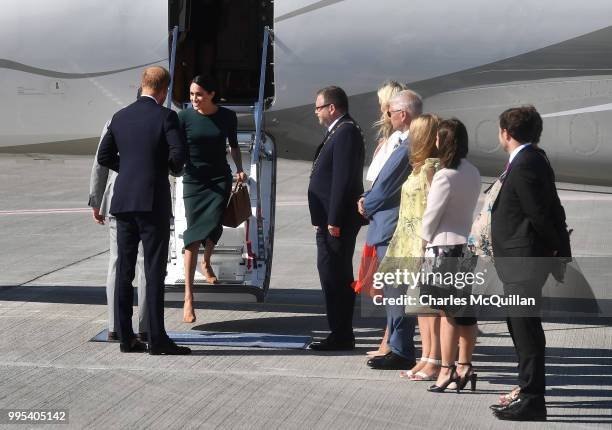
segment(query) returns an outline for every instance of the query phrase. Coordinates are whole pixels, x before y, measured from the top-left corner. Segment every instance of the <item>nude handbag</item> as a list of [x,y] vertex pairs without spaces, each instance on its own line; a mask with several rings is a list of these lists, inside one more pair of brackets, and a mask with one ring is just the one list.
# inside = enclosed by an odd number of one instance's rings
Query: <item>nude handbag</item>
[[246,185],[241,182],[237,182],[233,188],[226,208],[223,215],[222,224],[228,227],[235,228],[237,227],[251,216],[251,206],[249,193]]

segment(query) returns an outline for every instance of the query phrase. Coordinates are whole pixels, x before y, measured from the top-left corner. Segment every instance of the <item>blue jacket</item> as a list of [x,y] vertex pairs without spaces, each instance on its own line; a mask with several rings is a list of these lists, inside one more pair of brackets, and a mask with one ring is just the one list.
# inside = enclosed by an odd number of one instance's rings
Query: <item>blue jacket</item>
[[401,188],[412,171],[409,160],[409,148],[406,141],[393,151],[374,182],[371,189],[364,194],[364,206],[366,214],[370,220],[366,241],[370,245],[384,245],[389,242],[395,231],[397,224],[401,199]]
[[186,153],[185,145],[179,127],[178,117],[175,112],[159,105],[151,97],[142,96],[135,102],[115,114],[112,119],[109,127],[99,146],[97,160],[99,164],[117,172],[110,210],[111,214],[131,212],[150,212],[166,217],[172,215],[170,188],[168,177],[168,169],[174,172],[180,171],[184,165]]

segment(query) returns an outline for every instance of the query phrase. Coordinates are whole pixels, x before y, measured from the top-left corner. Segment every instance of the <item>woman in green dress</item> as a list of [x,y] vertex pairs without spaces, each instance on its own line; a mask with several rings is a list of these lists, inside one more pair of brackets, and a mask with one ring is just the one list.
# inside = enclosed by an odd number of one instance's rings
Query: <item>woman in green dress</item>
[[193,307],[193,284],[200,245],[204,244],[205,250],[202,263],[202,271],[208,283],[215,284],[217,280],[210,263],[213,250],[223,231],[222,217],[231,192],[232,182],[231,170],[226,158],[226,142],[229,142],[231,155],[237,169],[236,180],[244,183],[247,178],[242,169],[242,161],[237,139],[237,117],[235,112],[217,105],[216,84],[212,78],[204,76],[196,76],[190,86],[190,98],[193,108],[184,110],[179,113],[181,127],[185,135],[187,146],[187,159],[183,181],[183,194],[187,227],[183,236],[185,247],[184,269],[185,273],[185,297],[183,322],[192,323],[196,318]]

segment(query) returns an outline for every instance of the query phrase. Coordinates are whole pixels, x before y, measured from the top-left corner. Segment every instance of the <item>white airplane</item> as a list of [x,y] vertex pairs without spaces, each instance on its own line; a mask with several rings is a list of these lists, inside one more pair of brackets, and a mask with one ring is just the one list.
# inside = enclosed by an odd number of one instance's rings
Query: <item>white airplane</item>
[[[262,102],[267,108],[262,126],[267,136],[261,146],[264,156],[251,166],[258,187],[252,193],[257,228],[250,229],[253,262],[269,275],[272,236],[274,199],[274,169],[276,156],[310,160],[323,134],[313,114],[313,99],[318,88],[332,84],[342,86],[349,95],[350,112],[367,130],[380,114],[375,91],[387,78],[405,82],[424,97],[425,110],[446,117],[455,116],[467,125],[470,137],[470,157],[485,175],[496,175],[505,157],[497,142],[497,116],[509,106],[532,103],[544,116],[544,132],[540,143],[547,152],[560,181],[611,186],[612,141],[612,1],[588,0],[578,3],[549,0],[471,0],[418,3],[406,0],[240,0],[112,0],[104,3],[94,0],[4,0],[0,34],[0,152],[74,153],[93,154],[102,125],[117,110],[133,101],[143,68],[148,65],[170,66],[174,27],[178,25],[172,102],[178,110],[188,99],[187,86],[193,75],[211,73],[218,79],[224,104],[246,111],[258,101],[265,26],[274,32],[267,56]],[[251,155],[254,139],[252,115],[241,115],[241,140],[246,155]],[[369,132],[367,146],[374,147],[373,132]]]

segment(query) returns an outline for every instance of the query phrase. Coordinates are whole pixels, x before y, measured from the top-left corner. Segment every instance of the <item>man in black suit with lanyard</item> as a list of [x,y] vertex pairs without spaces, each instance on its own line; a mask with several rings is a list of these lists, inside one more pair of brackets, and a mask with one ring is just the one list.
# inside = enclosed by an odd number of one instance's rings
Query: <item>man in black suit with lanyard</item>
[[544,152],[536,146],[542,130],[542,119],[533,106],[524,106],[507,110],[500,115],[499,141],[502,147],[510,156],[500,191],[492,209],[491,234],[495,266],[504,288],[504,294],[535,299],[536,307],[518,306],[508,308],[507,324],[518,356],[519,377],[520,387],[509,396],[509,401],[491,407],[497,418],[504,420],[546,420],[545,389],[545,336],[539,314],[539,305],[542,295],[542,289],[551,270],[552,257],[559,255],[559,250],[569,249],[569,238],[565,229],[565,215],[559,200],[554,182],[554,174]]
[[316,230],[317,256],[317,266],[321,284],[325,298],[327,318],[331,333],[326,339],[310,344],[312,350],[352,350],[355,345],[352,323],[355,295],[351,285],[354,279],[352,261],[357,233],[361,227],[362,219],[357,210],[357,202],[363,191],[364,140],[359,125],[348,115],[348,99],[346,94],[340,87],[330,86],[318,91],[315,103],[315,111],[321,125],[328,129],[323,141],[316,151],[308,191],[309,208],[312,223]]
[[185,143],[180,132],[177,114],[171,110],[161,106],[167,95],[170,76],[167,70],[158,66],[146,68],[142,77],[142,95],[138,100],[115,114],[99,146],[98,157],[99,164],[118,172],[115,184],[110,211],[116,218],[118,258],[116,272],[115,297],[119,323],[120,347],[121,352],[144,352],[147,346],[137,340],[132,329],[133,282],[139,241],[143,243],[146,284],[146,298],[149,311],[149,354],[185,355],[190,353],[190,348],[178,346],[167,336],[164,325],[164,280],[167,262],[169,239],[169,222],[172,215],[168,170],[177,173],[183,168],[186,155]]

